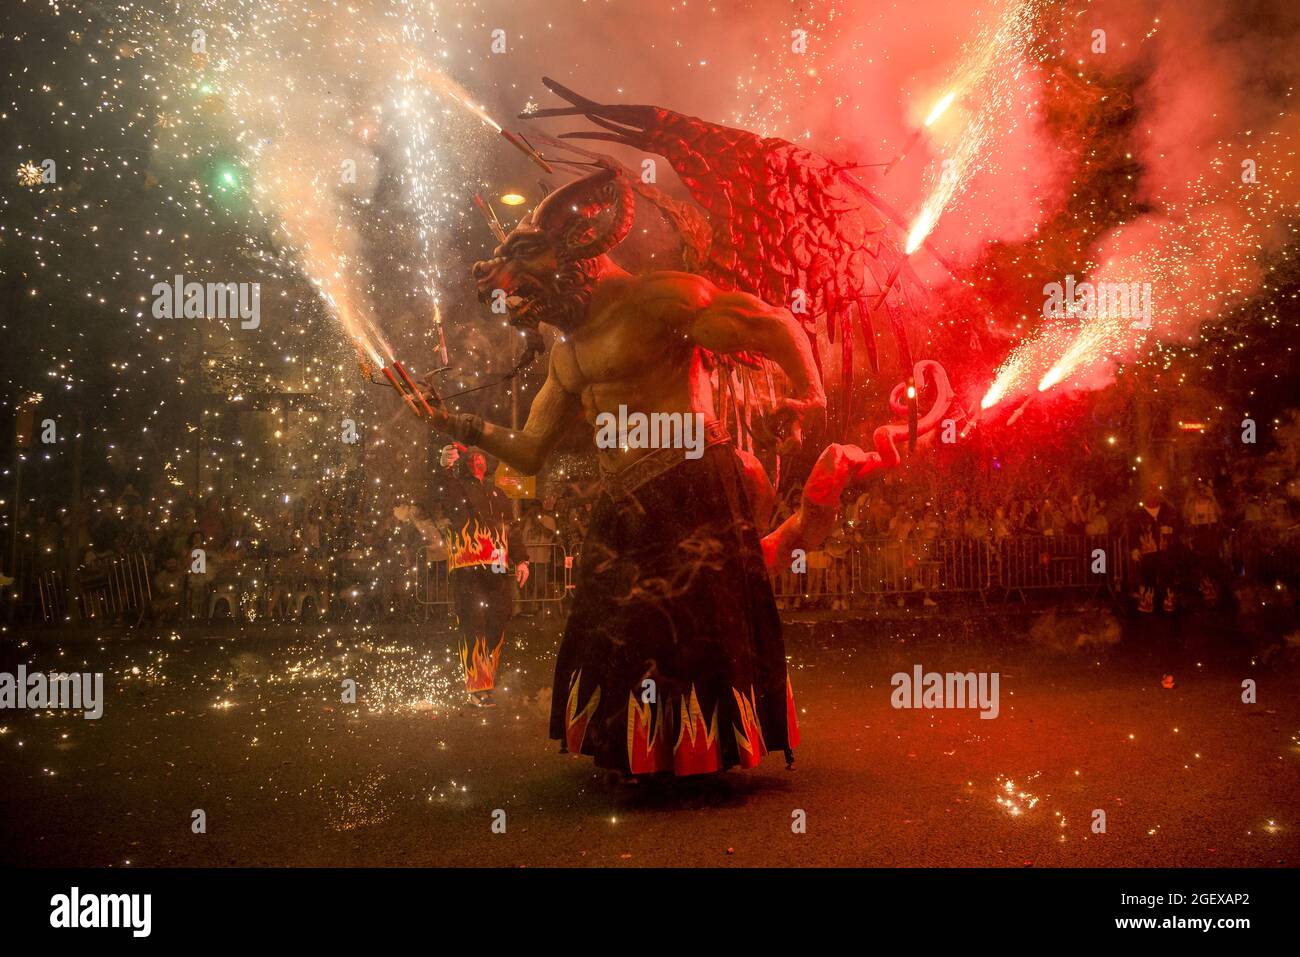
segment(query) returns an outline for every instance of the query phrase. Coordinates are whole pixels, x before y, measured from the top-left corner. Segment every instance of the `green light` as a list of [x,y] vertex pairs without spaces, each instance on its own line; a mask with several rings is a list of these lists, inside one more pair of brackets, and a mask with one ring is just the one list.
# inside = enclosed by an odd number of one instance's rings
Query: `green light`
[[215,168],[215,188],[220,191],[225,192],[241,189],[241,183],[238,168],[226,165]]

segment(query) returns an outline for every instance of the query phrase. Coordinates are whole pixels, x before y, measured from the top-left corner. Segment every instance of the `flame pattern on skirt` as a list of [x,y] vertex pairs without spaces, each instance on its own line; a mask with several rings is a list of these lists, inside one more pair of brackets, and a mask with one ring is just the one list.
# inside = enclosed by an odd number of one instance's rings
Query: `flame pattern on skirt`
[[581,670],[573,674],[570,680],[570,686],[566,710],[566,730],[565,741],[567,749],[576,754],[580,753],[589,723],[599,704],[601,692],[599,686],[594,690],[586,706],[579,713],[578,708],[578,698]]
[[465,677],[467,692],[493,691],[495,684],[495,679],[504,641],[504,635],[489,654],[487,640],[481,636],[474,638],[472,650],[463,638],[460,644],[460,651],[462,666]]
[[792,749],[798,747],[800,743],[800,736],[795,705],[792,688],[788,672],[787,673],[786,681],[787,713],[787,735],[788,747]]
[[[626,739],[628,770],[634,775],[668,772],[681,776],[717,772],[724,768],[719,739],[719,710],[716,705],[706,717],[693,684],[688,694],[671,703],[640,701],[635,691],[628,693]],[[739,723],[730,727],[736,742],[742,768],[754,768],[768,752],[757,712],[755,692],[751,689],[747,695],[732,687]],[[579,754],[591,720],[600,704],[601,688],[594,689],[585,706],[579,708],[580,671],[571,675],[566,710],[566,750]],[[797,746],[798,738],[792,689],[787,675],[787,716],[791,747]],[[672,740],[672,726],[676,724],[676,737]]]
[[721,771],[729,767],[754,768],[765,753],[790,749],[792,704],[780,621],[748,503],[740,461],[731,447],[718,443],[697,460],[680,459],[669,470],[636,486],[635,494],[603,495],[597,505],[584,547],[573,605],[557,655],[549,734],[570,752],[594,757],[596,766],[633,775],[667,774],[685,776]]
[[741,767],[748,768],[756,766],[767,751],[757,713],[756,697],[752,688],[748,698],[734,688],[732,690],[737,703],[738,715],[741,721],[741,726],[732,725],[738,747]]

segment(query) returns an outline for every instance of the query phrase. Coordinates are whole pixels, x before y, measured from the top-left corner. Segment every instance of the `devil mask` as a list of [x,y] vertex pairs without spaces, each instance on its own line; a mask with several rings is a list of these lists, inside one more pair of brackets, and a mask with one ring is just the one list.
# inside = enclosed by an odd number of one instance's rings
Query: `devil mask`
[[496,248],[491,259],[474,264],[473,271],[480,301],[492,300],[501,290],[513,325],[534,332],[540,322],[565,330],[572,329],[585,318],[596,273],[596,258],[618,245],[630,231],[635,210],[632,188],[619,170],[606,169],[572,182],[549,194]]

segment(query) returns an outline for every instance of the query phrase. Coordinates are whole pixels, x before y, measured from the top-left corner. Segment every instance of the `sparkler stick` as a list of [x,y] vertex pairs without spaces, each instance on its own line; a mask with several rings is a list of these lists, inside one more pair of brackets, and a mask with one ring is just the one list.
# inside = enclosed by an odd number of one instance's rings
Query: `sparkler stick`
[[1015,423],[1023,414],[1027,406],[1036,395],[1032,394],[1026,398],[1007,420],[1006,424],[1009,426]]
[[886,165],[882,175],[887,176],[894,170],[911,151],[919,140],[923,132],[923,128],[917,128],[902,150],[890,161]]
[[422,417],[421,411],[411,396],[406,393],[390,368],[385,365],[381,371],[390,384],[417,417]]
[[474,196],[474,201],[486,219],[490,228],[498,242],[504,242],[506,234],[504,229],[490,205],[484,201],[480,195],[476,193]]
[[906,393],[908,416],[908,445],[909,451],[915,451],[918,437],[918,414],[917,391],[913,374],[908,374]]
[[434,321],[439,334],[439,347],[441,362],[444,367],[449,367],[449,360],[445,336],[445,332],[439,306],[435,301],[434,308]]
[[[393,366],[397,371],[401,379],[412,395],[414,395],[424,410],[428,417],[432,417],[434,413],[433,409],[425,397],[423,392],[418,389],[408,373],[400,362],[394,359]],[[416,414],[420,414],[418,409]]]
[[434,70],[425,68],[424,75],[447,96],[499,133],[503,138],[546,172],[554,174],[554,169],[528,141],[522,134],[511,133],[503,128],[481,107],[471,102],[461,88],[448,77]]
[[919,141],[924,131],[940,118],[955,99],[956,90],[950,92],[940,99],[927,117],[922,126],[915,131],[898,155],[886,165],[883,175],[887,176],[911,151]]
[[533,162],[549,174],[554,174],[554,169],[530,143],[520,134],[515,134],[501,128],[500,135],[522,152]]
[[877,303],[877,307],[883,304],[890,290],[891,290],[899,275],[903,264],[906,260],[908,256],[904,255],[898,258],[882,289],[879,299]]

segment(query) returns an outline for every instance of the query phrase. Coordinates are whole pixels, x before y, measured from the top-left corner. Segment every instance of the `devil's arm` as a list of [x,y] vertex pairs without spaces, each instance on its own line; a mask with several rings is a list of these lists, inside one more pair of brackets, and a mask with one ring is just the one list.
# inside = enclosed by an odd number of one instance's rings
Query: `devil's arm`
[[446,427],[454,438],[468,445],[477,446],[526,476],[536,474],[565,430],[580,413],[581,407],[578,397],[564,389],[556,377],[553,367],[548,372],[547,379],[533,401],[524,427],[518,430],[485,421],[477,416],[464,413],[451,415]]
[[807,336],[789,311],[771,306],[755,296],[736,291],[723,291],[702,280],[696,290],[701,307],[690,325],[690,337],[701,347],[717,353],[753,352],[761,354],[776,363],[789,378],[794,396],[817,406],[825,406],[825,396]]
[[846,487],[863,479],[878,467],[879,456],[867,453],[855,445],[833,444],[824,449],[804,485],[799,508],[762,539],[764,558],[769,572],[775,572],[779,563],[788,562],[794,549],[813,550],[820,547],[834,529],[838,519],[841,495]]

